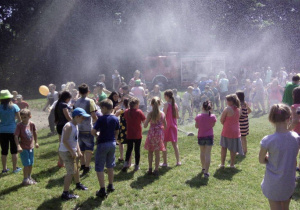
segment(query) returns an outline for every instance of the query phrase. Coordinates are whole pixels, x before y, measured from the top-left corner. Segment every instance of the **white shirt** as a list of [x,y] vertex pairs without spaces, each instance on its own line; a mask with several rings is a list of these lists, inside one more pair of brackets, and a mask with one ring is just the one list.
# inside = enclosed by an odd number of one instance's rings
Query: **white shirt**
[[[67,125],[71,125],[72,127],[72,129],[69,139],[67,140],[70,146],[75,153],[77,151],[78,135],[78,131],[77,126],[76,126],[71,122],[69,122],[65,124],[65,126]],[[65,146],[63,142],[64,134],[64,130],[63,130],[60,142],[59,151],[65,152],[69,151]]]

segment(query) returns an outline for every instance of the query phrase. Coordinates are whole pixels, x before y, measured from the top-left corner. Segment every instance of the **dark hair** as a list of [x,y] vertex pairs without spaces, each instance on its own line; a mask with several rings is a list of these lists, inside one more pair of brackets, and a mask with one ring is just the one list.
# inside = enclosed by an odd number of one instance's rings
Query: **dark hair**
[[300,79],[300,77],[298,75],[294,75],[292,78],[293,83],[294,82],[298,82]]
[[241,103],[244,103],[245,97],[244,92],[242,91],[237,91],[236,94]]
[[172,114],[173,118],[174,118],[178,117],[176,115],[176,111],[175,100],[173,95],[173,91],[170,89],[169,89],[165,91],[164,94],[166,96],[171,99],[172,103],[171,101],[172,107]]
[[122,87],[122,90],[129,90],[129,86],[127,85],[126,85]]
[[78,89],[80,94],[83,95],[88,93],[89,91],[89,86],[87,84],[83,83],[78,87]]
[[296,87],[295,89],[294,87],[293,94],[293,104],[300,104],[300,87]]
[[68,99],[71,99],[72,97],[71,93],[68,91],[64,91],[60,93],[59,98],[55,107],[54,113],[55,115],[55,121],[57,124],[59,119],[58,112],[58,105],[63,102],[64,102]]
[[272,106],[270,110],[269,119],[270,122],[275,124],[276,123],[284,122],[285,121],[290,118],[291,114],[291,110],[290,110],[289,106],[288,106],[284,104],[276,104]]
[[28,109],[23,109],[20,111],[20,115],[24,115],[31,116],[31,111]]
[[110,95],[108,96],[108,100],[109,99],[114,102],[113,98],[115,94],[116,95],[120,95],[115,91],[112,91]]
[[105,99],[100,102],[100,107],[103,108],[104,107],[108,109],[109,110],[113,109],[113,104],[112,100],[108,99]]
[[129,99],[125,98],[124,100],[123,98],[123,104],[125,108],[128,108],[129,104]]
[[210,110],[212,109],[212,105],[210,101],[207,101],[203,102],[203,108],[204,110],[209,112],[209,117],[211,115],[211,111]]
[[9,99],[2,99],[1,101],[1,105],[3,105],[3,109],[6,110],[7,108],[11,108],[12,106],[11,98],[7,98]]

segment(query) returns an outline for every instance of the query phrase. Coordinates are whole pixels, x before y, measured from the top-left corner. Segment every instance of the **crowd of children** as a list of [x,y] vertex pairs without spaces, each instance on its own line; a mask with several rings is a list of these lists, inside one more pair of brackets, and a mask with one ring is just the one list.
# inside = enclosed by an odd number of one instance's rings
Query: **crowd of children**
[[[175,153],[176,165],[181,166],[177,134],[178,130],[177,121],[181,110],[181,124],[185,118],[185,112],[188,111],[191,119],[196,111],[195,126],[198,130],[198,144],[200,148],[200,161],[205,179],[210,177],[209,171],[211,159],[211,151],[214,144],[214,133],[213,128],[218,120],[213,111],[221,112],[220,121],[223,126],[220,142],[221,150],[221,160],[220,169],[224,168],[227,150],[230,152],[230,168],[235,168],[235,159],[237,154],[242,155],[247,155],[247,135],[249,135],[249,125],[248,116],[251,112],[250,103],[246,100],[252,97],[253,108],[265,110],[264,105],[264,88],[260,73],[255,74],[255,94],[251,96],[251,82],[246,80],[244,91],[231,92],[237,87],[229,87],[229,81],[222,71],[218,83],[208,82],[188,87],[181,100],[176,89],[164,91],[162,99],[159,87],[155,86],[153,91],[149,92],[142,87],[139,71],[136,71],[128,86],[121,82],[120,76],[116,70],[114,76],[114,92],[107,91],[105,84],[105,76],[101,75],[101,79],[94,87],[92,98],[88,97],[90,90],[87,84],[81,84],[77,91],[74,81],[62,86],[62,91],[58,93],[55,85],[50,84],[45,109],[50,106],[49,122],[51,133],[55,133],[54,128],[59,136],[58,166],[66,168],[62,198],[66,200],[80,197],[68,192],[73,176],[78,190],[85,190],[89,189],[80,182],[79,171],[83,171],[82,175],[89,173],[91,169],[91,161],[94,149],[94,137],[98,138],[96,142],[95,167],[100,187],[96,195],[103,198],[115,190],[113,183],[114,175],[113,169],[116,164],[115,153],[117,144],[120,152],[119,161],[124,161],[122,171],[126,172],[131,166],[131,157],[134,148],[135,158],[134,171],[138,171],[140,164],[140,153],[142,142],[142,125],[146,128],[150,125],[144,147],[148,152],[148,174],[158,176],[160,167],[168,167],[167,154],[167,143],[171,142]],[[281,89],[275,79],[266,89],[270,96],[270,108],[269,121],[275,125],[276,132],[264,138],[261,142],[261,149],[259,155],[259,162],[266,165],[266,171],[262,186],[263,193],[269,200],[271,208],[278,206],[288,206],[290,198],[294,190],[296,165],[296,159],[299,147],[300,120],[300,97],[299,76],[293,76],[290,90],[285,89],[283,94],[290,94],[293,102],[291,107],[278,103]],[[24,175],[23,185],[37,184],[31,177],[34,158],[34,147],[39,148],[35,124],[30,121],[31,115],[28,104],[22,100],[22,96],[14,92],[12,96],[8,90],[2,90],[0,96],[1,103],[0,110],[0,138],[1,142],[3,173],[9,172],[6,162],[9,146],[13,159],[13,172],[17,173],[22,169],[17,166],[17,153],[19,152],[24,167],[23,171]],[[104,169],[106,165],[108,176],[108,184],[105,188]],[[127,145],[126,153],[124,159],[123,144]],[[276,171],[282,178],[273,175],[271,171]],[[163,160],[160,165],[161,151]],[[151,107],[147,107],[148,99]],[[282,192],[275,189],[282,188]]]

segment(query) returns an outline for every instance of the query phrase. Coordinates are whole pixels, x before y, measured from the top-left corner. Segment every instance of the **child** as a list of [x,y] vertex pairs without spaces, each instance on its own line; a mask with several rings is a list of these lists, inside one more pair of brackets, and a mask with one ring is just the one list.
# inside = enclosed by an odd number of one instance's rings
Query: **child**
[[173,91],[175,102],[177,104],[178,108],[178,113],[181,109],[181,105],[182,101],[181,97],[176,93],[178,92],[177,89],[173,89],[172,91]]
[[195,111],[195,112],[197,116],[200,110],[200,101],[201,91],[197,85],[196,81],[193,85],[192,95],[193,97],[193,108]]
[[192,109],[191,104],[193,104],[193,98],[191,94],[192,94],[193,88],[192,86],[189,86],[186,92],[184,93],[182,103],[182,119],[181,124],[185,123],[184,122],[184,118],[186,110],[188,110],[190,119],[192,119]]
[[174,149],[176,160],[176,165],[179,166],[181,165],[179,154],[179,150],[177,142],[178,141],[177,136],[177,128],[178,110],[177,105],[176,105],[172,90],[166,90],[164,93],[164,97],[167,103],[164,104],[164,108],[163,110],[165,114],[166,118],[167,125],[164,134],[164,144],[166,149],[163,153],[163,164],[160,166],[166,167],[168,166],[167,161],[167,142],[172,142],[172,145]]
[[70,106],[73,107],[78,99],[78,93],[77,89],[72,89],[72,91],[70,91],[70,92],[72,96],[72,98],[70,102]]
[[245,156],[247,152],[247,140],[246,138],[248,134],[249,136],[249,127],[248,114],[250,114],[252,110],[251,109],[247,104],[245,101],[245,97],[244,92],[240,91],[239,90],[236,94],[239,100],[240,100],[241,106],[241,114],[239,119],[241,136],[242,146],[244,154]]
[[[47,101],[43,109],[45,112],[49,105],[51,107],[55,101],[57,101],[59,97],[59,95],[57,91],[54,90],[56,90],[56,86],[53,84],[49,84],[49,91],[50,91],[48,95],[47,96]],[[55,132],[55,119],[54,112],[52,112],[50,111],[48,118],[49,127],[50,127],[51,134],[52,136]]]
[[20,109],[26,109],[24,108],[29,109],[29,106],[27,102],[23,100],[23,99],[22,95],[17,95],[17,100],[16,104],[18,105]]
[[34,164],[34,147],[39,149],[39,145],[37,141],[37,135],[36,128],[34,123],[30,121],[31,115],[31,114],[30,110],[26,109],[22,109],[20,112],[21,120],[21,122],[17,124],[17,126],[14,134],[15,136],[15,142],[17,146],[18,151],[20,155],[21,160],[24,167],[23,173],[24,177],[22,184],[26,186],[27,185],[37,184],[36,183],[36,181],[31,177],[33,162]]
[[64,178],[64,190],[61,196],[63,200],[77,199],[79,196],[74,194],[69,194],[69,188],[72,181],[73,176],[76,184],[76,189],[83,190],[87,190],[87,187],[80,183],[79,171],[78,162],[79,164],[79,159],[82,155],[79,145],[78,140],[78,130],[77,125],[83,122],[85,118],[89,118],[91,116],[84,111],[82,108],[75,108],[72,114],[73,119],[69,122],[67,122],[63,128],[62,135],[59,148],[59,154],[65,165],[67,173]]
[[99,103],[103,100],[107,98],[107,96],[105,92],[103,91],[105,86],[103,82],[97,82],[95,86],[94,84],[94,86],[96,90],[97,95],[96,95],[98,99],[97,103],[99,106]]
[[195,119],[196,123],[195,124],[195,128],[198,128],[198,143],[200,147],[200,158],[202,166],[202,171],[204,174],[204,178],[209,178],[209,174],[210,175],[208,172],[210,166],[211,156],[211,151],[214,141],[213,127],[215,126],[216,120],[216,116],[213,114],[211,114],[212,105],[210,101],[204,101],[202,107],[202,113],[198,115]]
[[136,98],[132,97],[130,100],[129,105],[130,109],[127,109],[124,114],[124,117],[126,121],[127,125],[127,139],[128,145],[126,153],[126,156],[123,169],[121,171],[126,172],[129,167],[130,167],[129,162],[133,148],[133,144],[136,144],[134,145],[135,153],[135,166],[134,171],[135,171],[139,170],[140,154],[140,148],[142,137],[142,128],[141,123],[143,123],[144,122],[146,118],[142,111],[142,110],[139,109],[139,100]]
[[159,98],[158,97],[154,97],[151,101],[152,110],[148,115],[143,128],[147,128],[149,121],[150,123],[150,127],[145,144],[145,149],[148,150],[148,157],[149,167],[148,174],[151,176],[152,172],[153,152],[155,152],[155,169],[153,173],[153,175],[158,176],[158,170],[160,159],[160,151],[164,151],[166,150],[163,142],[164,138],[164,127],[166,127],[166,123],[165,114],[159,110],[160,103],[161,103]]
[[220,143],[221,147],[221,163],[220,168],[224,168],[225,166],[225,162],[227,150],[228,149],[230,150],[230,154],[231,158],[230,165],[231,168],[235,168],[235,164],[234,166],[236,154],[237,152],[241,155],[243,155],[243,151],[241,143],[241,136],[239,124],[240,112],[240,102],[236,95],[237,94],[226,95],[227,105],[228,105],[224,110],[222,113],[221,118],[220,120],[223,126]]
[[12,91],[12,95],[13,95],[12,101],[13,103],[17,103],[17,98],[18,92],[16,91]]
[[295,187],[295,171],[296,159],[299,148],[299,136],[295,132],[291,132],[287,129],[291,115],[291,110],[287,105],[281,104],[276,104],[271,107],[269,117],[269,121],[275,125],[275,133],[264,137],[261,142],[261,148],[259,154],[259,162],[262,164],[266,164],[266,170],[264,178],[261,184],[263,194],[268,198],[271,209],[289,209],[289,205],[292,194],[293,195]]
[[[97,196],[102,198],[107,196],[107,193],[112,192],[115,190],[113,186],[113,182],[114,174],[113,169],[115,165],[115,154],[116,140],[118,136],[119,130],[119,121],[117,117],[111,114],[113,108],[113,104],[110,99],[106,99],[100,102],[100,106],[103,116],[99,117],[92,131],[92,134],[97,137],[97,150],[95,160],[95,170],[97,173],[98,180],[100,185],[100,190],[96,192]],[[107,188],[107,192],[106,192],[105,188],[104,173],[104,168],[105,164],[108,172],[108,176],[109,184]],[[96,136],[98,131],[100,131],[100,136]]]
[[10,170],[7,167],[7,157],[10,146],[10,151],[12,156],[13,168],[13,173],[17,173],[22,169],[18,167],[17,166],[17,147],[14,140],[14,134],[16,127],[16,123],[15,119],[16,117],[19,123],[21,120],[19,111],[20,111],[19,107],[11,101],[13,97],[8,90],[1,90],[0,95],[0,99],[1,103],[0,108],[0,135],[1,151],[2,157],[1,155],[2,164],[3,168],[2,173],[6,173]]

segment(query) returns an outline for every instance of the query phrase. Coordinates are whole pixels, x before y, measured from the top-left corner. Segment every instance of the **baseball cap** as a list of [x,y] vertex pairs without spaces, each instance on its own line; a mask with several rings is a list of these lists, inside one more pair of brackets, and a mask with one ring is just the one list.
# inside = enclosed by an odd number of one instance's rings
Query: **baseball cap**
[[104,87],[104,83],[102,82],[95,82],[97,83],[93,86],[96,87],[102,87],[103,88]]
[[72,113],[72,117],[75,118],[73,117],[79,116],[90,117],[89,113],[88,115],[85,110],[81,108],[75,108]]

